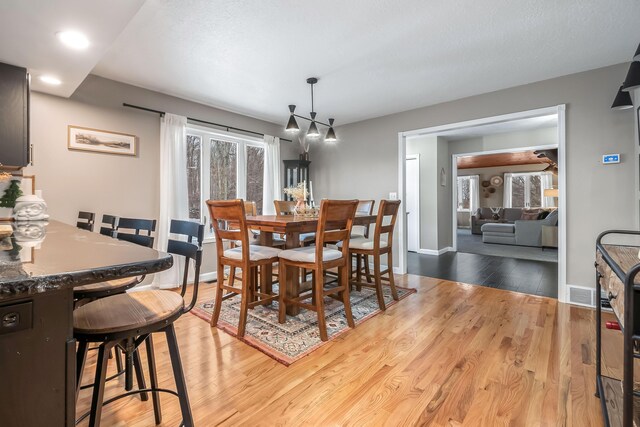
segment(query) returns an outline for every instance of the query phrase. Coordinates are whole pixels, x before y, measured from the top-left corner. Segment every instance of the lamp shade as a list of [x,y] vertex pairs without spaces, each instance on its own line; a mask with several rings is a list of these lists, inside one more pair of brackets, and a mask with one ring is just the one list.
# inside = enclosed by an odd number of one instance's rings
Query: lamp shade
[[630,66],[622,88],[622,90],[628,92],[640,86],[640,62],[634,60]]
[[316,124],[315,121],[312,121],[308,131],[307,134],[308,137],[313,137],[311,138],[319,137],[320,135]]
[[291,132],[295,132],[299,131],[299,127],[295,118],[293,114],[289,116],[290,117],[285,129],[287,131]]
[[325,137],[325,141],[329,142],[333,142],[337,141],[337,138],[335,132],[333,128],[334,119],[330,117],[329,122],[330,126]]
[[629,92],[623,91],[623,86],[621,85],[611,106],[612,109],[619,110],[628,109],[633,107],[633,105],[630,94]]
[[633,58],[633,61],[640,61],[640,44],[639,44],[637,49]]
[[549,197],[558,198],[559,194],[559,192],[557,188],[550,188],[544,190],[544,197]]

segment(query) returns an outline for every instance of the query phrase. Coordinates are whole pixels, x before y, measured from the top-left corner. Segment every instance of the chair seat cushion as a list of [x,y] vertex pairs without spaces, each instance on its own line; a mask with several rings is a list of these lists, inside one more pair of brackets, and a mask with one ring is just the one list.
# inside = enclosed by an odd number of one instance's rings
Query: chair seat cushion
[[184,302],[179,293],[163,290],[152,290],[150,291],[130,292],[99,299],[82,306],[73,311],[74,327],[74,333],[87,334],[103,334],[120,332],[137,329],[163,321],[179,313],[184,308]]
[[[349,243],[349,248],[356,249],[374,250],[374,243],[373,239],[362,237],[357,237],[355,238],[351,237]],[[387,240],[380,238],[380,248],[384,248],[388,246]],[[343,242],[339,242],[337,247],[342,247]]]
[[[311,263],[315,262],[315,258],[316,246],[309,246],[307,247],[297,248],[285,250],[280,252],[279,257],[282,259],[286,259],[291,261],[300,262]],[[323,248],[323,261],[329,261],[341,258],[343,253],[335,249],[327,248]]]
[[[257,245],[250,245],[250,261],[258,261],[267,259],[272,258],[277,258],[279,253],[281,252],[281,249]],[[238,260],[242,260],[242,248],[240,247],[231,249],[225,250],[223,256],[227,258]]]
[[135,277],[126,277],[128,278],[117,279],[85,285],[74,287],[74,292],[77,293],[83,293],[83,294],[92,292],[101,293],[105,291],[111,291],[115,293],[123,292],[127,289],[137,284],[139,278]]

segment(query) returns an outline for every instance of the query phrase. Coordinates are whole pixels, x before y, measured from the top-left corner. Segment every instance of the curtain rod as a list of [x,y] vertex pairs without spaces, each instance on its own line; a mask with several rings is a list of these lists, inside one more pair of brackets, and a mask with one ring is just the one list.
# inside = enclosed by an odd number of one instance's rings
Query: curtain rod
[[[219,127],[226,129],[227,131],[232,130],[252,134],[262,136],[265,134],[253,131],[225,125],[208,121],[187,117],[187,120],[191,121]],[[157,110],[125,103],[123,103],[122,106],[140,110],[155,113],[164,116],[165,112]],[[280,138],[281,141],[293,142],[294,141],[284,138]]]

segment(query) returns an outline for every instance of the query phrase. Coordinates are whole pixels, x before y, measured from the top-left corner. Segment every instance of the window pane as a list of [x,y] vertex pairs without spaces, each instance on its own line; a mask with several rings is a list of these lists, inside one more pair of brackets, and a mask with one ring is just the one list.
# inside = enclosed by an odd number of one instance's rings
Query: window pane
[[526,176],[512,176],[512,207],[521,207],[519,208],[525,207],[525,182]]
[[468,177],[458,177],[458,210],[468,210],[470,207],[470,181]]
[[224,141],[219,141],[212,139],[210,141],[211,146],[210,171],[210,198],[214,200],[225,200],[237,198],[237,144]]
[[201,220],[201,175],[200,171],[201,163],[201,139],[199,136],[191,135],[187,135],[187,175],[188,195],[189,217],[191,219]]
[[246,181],[247,189],[246,193],[248,201],[255,201],[258,215],[262,215],[263,193],[263,182],[264,160],[264,148],[252,146],[247,146],[246,151],[247,155],[246,162]]
[[542,196],[541,181],[541,175],[529,175],[530,183],[530,207],[542,207],[542,201],[541,194]]

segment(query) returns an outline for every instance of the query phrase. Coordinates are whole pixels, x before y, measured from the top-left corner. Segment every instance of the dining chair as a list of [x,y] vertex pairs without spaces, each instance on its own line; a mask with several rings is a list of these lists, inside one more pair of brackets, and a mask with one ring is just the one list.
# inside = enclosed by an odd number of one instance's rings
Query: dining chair
[[[277,216],[282,216],[295,215],[295,211],[296,201],[274,200],[274,204]],[[315,240],[315,233],[301,233],[299,236],[300,246],[308,246],[312,244]]]
[[[351,309],[349,294],[349,267],[350,261],[348,247],[354,218],[357,206],[357,200],[322,200],[320,210],[316,234],[316,245],[285,250],[279,253],[279,280],[280,286],[279,309],[279,322],[284,323],[286,319],[286,305],[294,305],[315,311],[318,317],[318,324],[321,341],[327,341],[328,337],[326,327],[324,301],[325,296],[339,297],[344,305],[347,322],[351,328],[355,327]],[[313,277],[311,290],[304,292],[297,296],[288,297],[285,289],[288,279],[290,267],[312,270]],[[331,268],[338,268],[338,281],[336,286],[325,289],[324,272]],[[333,244],[342,240],[346,245],[341,249],[336,249],[325,247],[325,243]],[[312,302],[304,302],[310,298]]]
[[142,246],[153,247],[154,239],[151,232],[155,232],[157,220],[153,219],[123,218],[119,218],[116,227],[114,235],[117,239],[131,242]]
[[[188,221],[171,220],[170,233],[183,236],[187,241],[168,239],[167,252],[185,259],[181,293],[167,290],[151,290],[121,294],[99,299],[82,306],[73,312],[74,337],[78,342],[76,373],[76,400],[81,382],[89,343],[99,343],[93,392],[90,410],[77,420],[76,424],[89,416],[89,426],[99,426],[103,406],[130,395],[150,393],[152,397],[156,425],[162,422],[159,393],[164,392],[172,394],[179,398],[183,426],[194,426],[174,325],[178,318],[192,309],[197,302],[204,230],[204,225]],[[127,367],[131,367],[139,347],[145,342],[151,388],[146,388],[143,382],[138,390],[133,390],[131,375],[125,375],[125,393],[103,401],[109,351],[116,346],[124,348]],[[174,379],[176,386],[176,391],[160,388],[158,383],[152,333],[164,332],[167,341]],[[191,261],[195,270],[191,302],[186,306],[185,297]]]
[[78,216],[76,227],[82,229],[89,231],[93,231],[95,220],[95,213],[91,212],[79,211]]
[[[343,248],[348,245],[350,254],[372,256],[374,265],[374,284],[368,283],[364,283],[360,280],[351,283],[359,288],[362,286],[375,288],[379,306],[381,310],[386,310],[382,286],[382,280],[388,281],[390,287],[393,299],[398,301],[398,295],[394,280],[393,269],[393,255],[392,246],[394,229],[400,204],[400,200],[382,200],[379,207],[373,234],[373,238],[358,237],[352,239],[348,242],[339,242],[337,246]],[[381,256],[387,254],[387,269],[381,272]],[[386,273],[387,277],[383,277]]]
[[114,237],[114,234],[118,218],[117,216],[107,214],[103,214],[101,222],[102,224],[99,230],[100,234],[110,237]]
[[[356,267],[355,272],[358,281],[361,281],[363,273],[368,283],[372,283],[372,278],[370,270],[369,257],[366,255],[354,254]],[[359,200],[356,212],[357,215],[372,215],[375,203],[375,200]],[[354,225],[354,229],[351,236],[352,239],[362,237],[368,238],[369,236],[370,229],[369,225],[364,226],[360,225]]]
[[[278,255],[281,250],[277,248],[249,244],[249,233],[245,218],[245,207],[242,200],[208,200],[207,202],[216,239],[217,277],[214,310],[211,321],[212,326],[217,325],[222,305],[222,300],[237,295],[241,295],[240,314],[238,329],[238,337],[244,336],[246,328],[248,309],[260,305],[269,304],[279,296],[269,288],[258,288],[258,267],[278,262]],[[241,287],[235,287],[231,279],[225,284],[224,269],[227,265],[232,272],[239,267],[242,272]],[[224,241],[240,241],[240,245],[234,248],[224,249]],[[220,223],[231,223],[238,224],[237,228],[230,229],[222,228]],[[224,291],[228,291],[226,295],[222,295]]]

